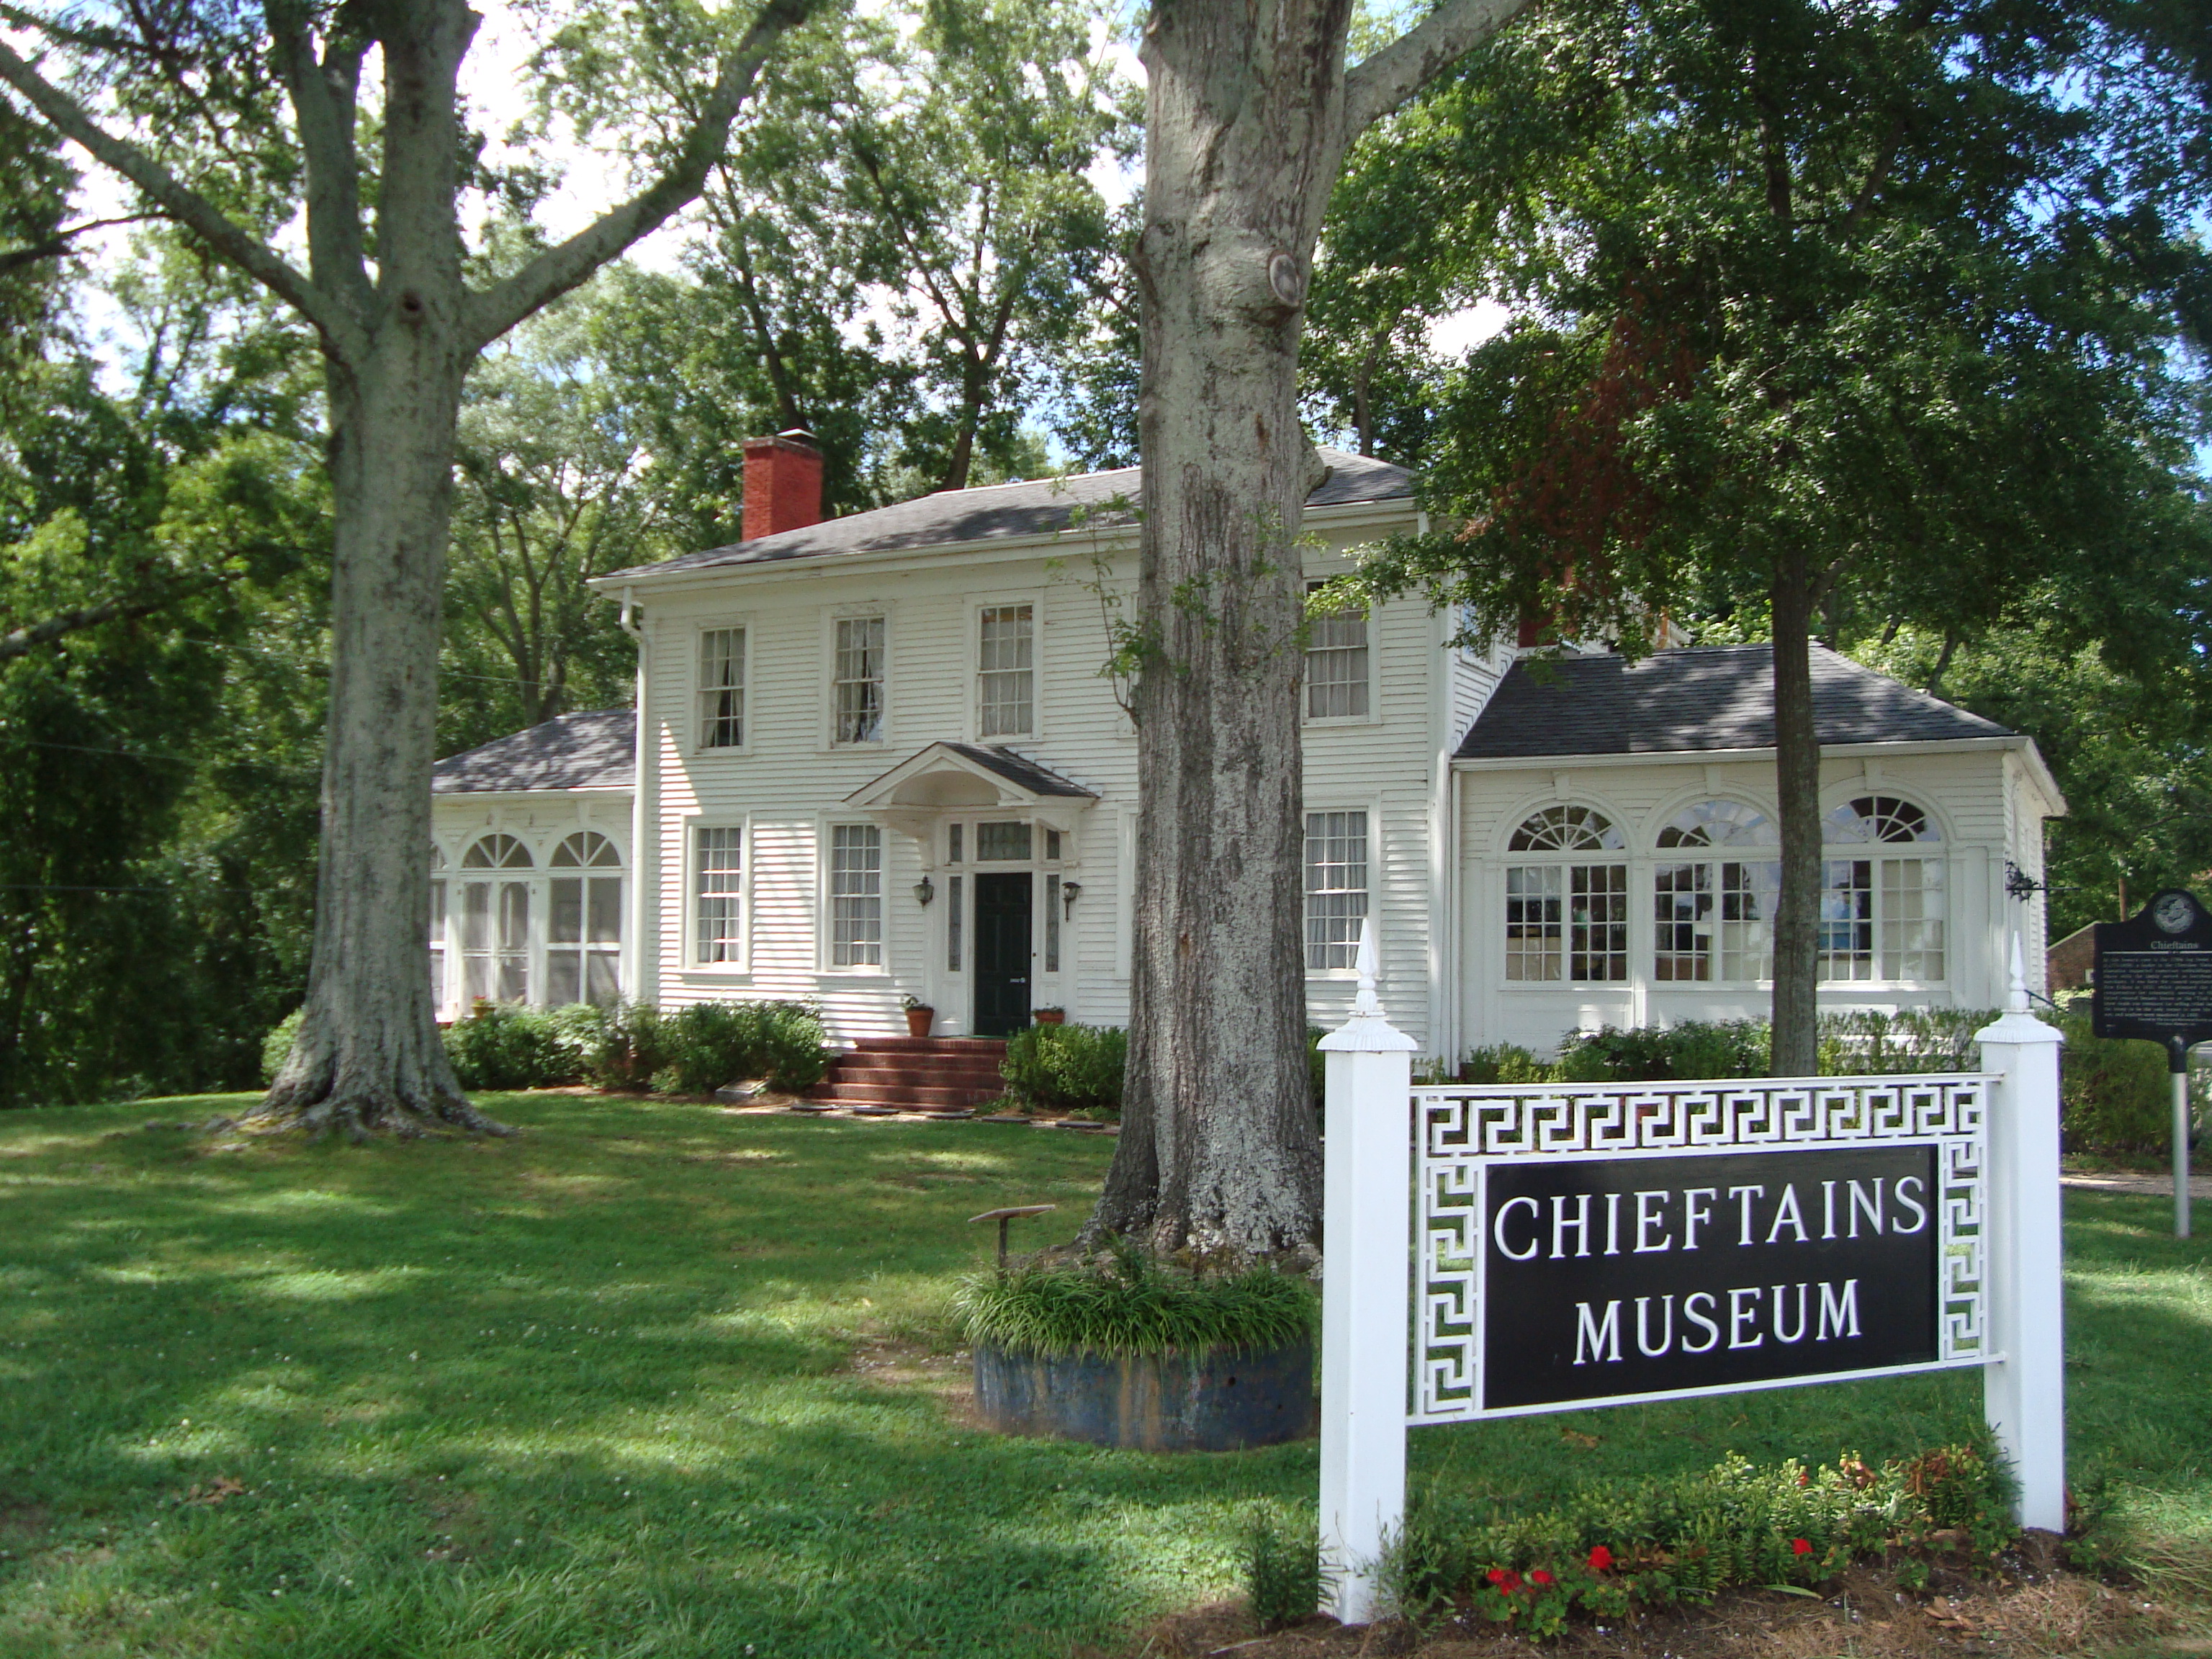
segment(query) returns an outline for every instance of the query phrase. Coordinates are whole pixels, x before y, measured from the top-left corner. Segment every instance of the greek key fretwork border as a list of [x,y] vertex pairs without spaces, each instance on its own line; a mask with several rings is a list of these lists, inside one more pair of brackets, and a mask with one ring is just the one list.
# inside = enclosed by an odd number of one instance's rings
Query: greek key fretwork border
[[1994,1079],[1980,1074],[1920,1074],[1808,1079],[1750,1079],[1607,1086],[1425,1087],[1413,1090],[1415,1328],[1409,1422],[1442,1422],[1480,1415],[1479,1272],[1484,1169],[1492,1163],[1529,1156],[1655,1154],[1796,1147],[1811,1150],[1901,1142],[1932,1142],[1936,1150],[1942,1281],[1938,1288],[1939,1364],[1972,1364],[1985,1352],[1986,1289],[1984,1252],[1987,1215],[1985,1114]]

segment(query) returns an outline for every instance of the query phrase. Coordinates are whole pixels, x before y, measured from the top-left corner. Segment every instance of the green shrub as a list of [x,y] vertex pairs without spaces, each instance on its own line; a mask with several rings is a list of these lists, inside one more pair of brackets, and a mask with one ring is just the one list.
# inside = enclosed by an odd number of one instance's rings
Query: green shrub
[[1066,1109],[1103,1108],[1118,1111],[1121,1102],[1127,1051],[1127,1034],[1121,1028],[1041,1024],[1017,1031],[1009,1039],[1002,1070],[1011,1093],[1024,1104]]
[[623,1003],[607,1011],[600,1032],[587,1057],[586,1077],[596,1087],[611,1091],[640,1093],[652,1091],[655,1074],[668,1066],[668,1035],[657,1006],[643,1003]]
[[1979,1069],[1977,1032],[2002,1016],[1999,1010],[1907,1011],[1892,1014],[1869,1011],[1825,1015],[1820,1022],[1821,1070],[1827,1075],[1890,1074]]
[[1705,1473],[1595,1485],[1555,1505],[1529,1513],[1504,1510],[1496,1499],[1432,1488],[1415,1493],[1402,1532],[1384,1562],[1384,1589],[1401,1611],[1413,1615],[1455,1601],[1487,1620],[1540,1636],[1558,1633],[1573,1612],[1619,1619],[1634,1601],[1652,1607],[1706,1600],[1729,1586],[1820,1584],[1865,1554],[1935,1547],[1938,1529],[1960,1528],[1974,1549],[1988,1553],[2015,1536],[2002,1470],[1985,1444],[1948,1446],[1875,1469],[1849,1454],[1832,1466],[1808,1470],[1793,1460],[1763,1469],[1733,1454]]
[[582,1005],[556,1009],[542,1009],[501,1003],[485,1003],[468,1018],[455,1022],[443,1033],[447,1054],[464,1090],[497,1091],[559,1086],[582,1080],[604,1018],[602,1011]]
[[1771,1043],[1767,1024],[1754,1021],[1717,1023],[1687,1021],[1668,1027],[1644,1027],[1622,1030],[1608,1026],[1594,1032],[1572,1031],[1563,1037],[1558,1080],[1578,1082],[1632,1082],[1760,1076],[1767,1072]]
[[1541,1060],[1528,1048],[1507,1042],[1473,1048],[1462,1060],[1455,1081],[1470,1085],[1493,1086],[1560,1081],[1559,1065]]
[[761,1079],[777,1091],[797,1093],[821,1080],[830,1060],[818,1013],[811,1006],[792,1002],[714,1001],[693,1004],[668,1014],[646,1004],[626,1004],[611,1012],[591,1054],[587,1074],[598,1086],[617,1091],[706,1095],[734,1081]]
[[267,1034],[264,1040],[261,1053],[262,1074],[264,1084],[272,1084],[288,1058],[304,1018],[304,1006],[289,1014]]
[[1317,1611],[1322,1585],[1317,1527],[1311,1515],[1287,1515],[1283,1505],[1263,1502],[1255,1505],[1247,1532],[1247,1589],[1250,1612],[1264,1632],[1299,1624]]
[[1162,1266],[1131,1248],[1118,1247],[1102,1261],[1073,1265],[1030,1266],[1006,1274],[982,1273],[964,1281],[952,1306],[966,1342],[994,1344],[1013,1352],[1045,1356],[1090,1353],[1116,1356],[1193,1351],[1217,1346],[1245,1352],[1281,1347],[1311,1335],[1318,1322],[1319,1299],[1309,1281],[1261,1268],[1237,1275],[1200,1277]]
[[2156,1154],[2169,1149],[2171,1139],[2171,1087],[2166,1056],[2160,1045],[2144,1041],[2095,1038],[2087,1013],[2058,1015],[2057,1022],[2068,1040],[2061,1051],[2062,1139],[2067,1150]]

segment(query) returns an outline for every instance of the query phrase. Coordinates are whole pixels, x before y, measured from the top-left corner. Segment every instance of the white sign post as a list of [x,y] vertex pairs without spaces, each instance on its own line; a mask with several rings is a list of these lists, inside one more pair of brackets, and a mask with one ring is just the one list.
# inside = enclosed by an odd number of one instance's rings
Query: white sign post
[[1984,1416],[2019,1483],[2015,1517],[2023,1526],[2063,1533],[2065,1527],[2065,1490],[2059,1058],[2063,1036],[2029,1012],[2019,941],[2014,936],[2008,1012],[1977,1034],[1984,1071],[2001,1078],[1988,1124],[1990,1224],[1988,1325],[1993,1360],[1984,1367]]
[[[1931,1248],[1936,1349],[1886,1366],[1836,1366],[1829,1374],[1883,1375],[1974,1364],[1984,1369],[1985,1417],[2019,1484],[2015,1517],[2024,1526],[2063,1532],[2065,1499],[2057,1031],[2031,1015],[2015,940],[2008,1012],[1980,1033],[1982,1073],[1927,1076],[1496,1089],[1411,1089],[1412,1040],[1389,1026],[1375,992],[1375,950],[1363,939],[1352,1018],[1321,1042],[1328,1064],[1319,1532],[1327,1587],[1322,1610],[1350,1625],[1377,1615],[1382,1559],[1405,1518],[1405,1431],[1414,1423],[1625,1402],[1633,1395],[1497,1407],[1466,1379],[1484,1365],[1480,1253],[1494,1241],[1485,1218],[1486,1166],[1557,1167],[1598,1158],[1859,1146],[1924,1146],[1934,1188],[1910,1176],[1897,1185],[1919,1218],[1898,1233],[1937,1225],[1941,1249]],[[1676,1395],[1730,1392],[1820,1378],[1781,1375],[1674,1389]],[[1821,1216],[1826,1237],[1858,1227],[1856,1208]],[[1523,1342],[1517,1318],[1498,1303],[1505,1341]],[[1422,1285],[1422,1339],[1415,1340],[1413,1286]],[[1616,1313],[1633,1289],[1601,1291]],[[1419,1238],[1413,1195],[1423,1182]],[[1599,1358],[1620,1358],[1618,1337]],[[1768,1243],[1788,1224],[1778,1212]]]
[[1376,995],[1375,947],[1364,927],[1356,961],[1359,984],[1352,1015],[1343,1028],[1324,1037],[1328,1110],[1325,1141],[1320,1534],[1327,1596],[1322,1608],[1345,1624],[1366,1624],[1375,1616],[1380,1558],[1404,1516],[1413,1141],[1410,1059],[1419,1044],[1387,1024]]

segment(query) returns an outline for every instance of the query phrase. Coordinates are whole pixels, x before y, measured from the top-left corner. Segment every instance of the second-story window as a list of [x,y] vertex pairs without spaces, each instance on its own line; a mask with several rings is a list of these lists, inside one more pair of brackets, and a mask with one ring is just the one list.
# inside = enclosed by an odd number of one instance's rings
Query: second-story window
[[[1310,617],[1305,665],[1307,719],[1364,718],[1369,713],[1369,667],[1368,615],[1361,608]],[[1316,581],[1309,585],[1310,592],[1323,586]]]
[[981,612],[979,678],[980,735],[983,737],[1027,735],[1035,730],[1033,607],[1027,604],[987,607]]
[[741,747],[744,740],[744,686],[746,635],[744,628],[704,629],[700,635],[699,718],[700,723],[699,747]]
[[885,620],[883,617],[842,618],[837,621],[834,676],[835,717],[834,741],[839,744],[878,742],[881,738],[884,704]]

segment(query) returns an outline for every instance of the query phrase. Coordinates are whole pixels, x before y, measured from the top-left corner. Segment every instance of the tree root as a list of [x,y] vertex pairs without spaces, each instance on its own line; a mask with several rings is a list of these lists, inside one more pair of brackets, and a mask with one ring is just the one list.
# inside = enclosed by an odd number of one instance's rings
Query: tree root
[[382,1135],[404,1140],[428,1138],[451,1138],[458,1134],[508,1137],[520,1131],[479,1111],[459,1091],[316,1088],[316,1079],[281,1081],[239,1121],[239,1128],[251,1130],[303,1133],[314,1140],[338,1133],[357,1145]]

